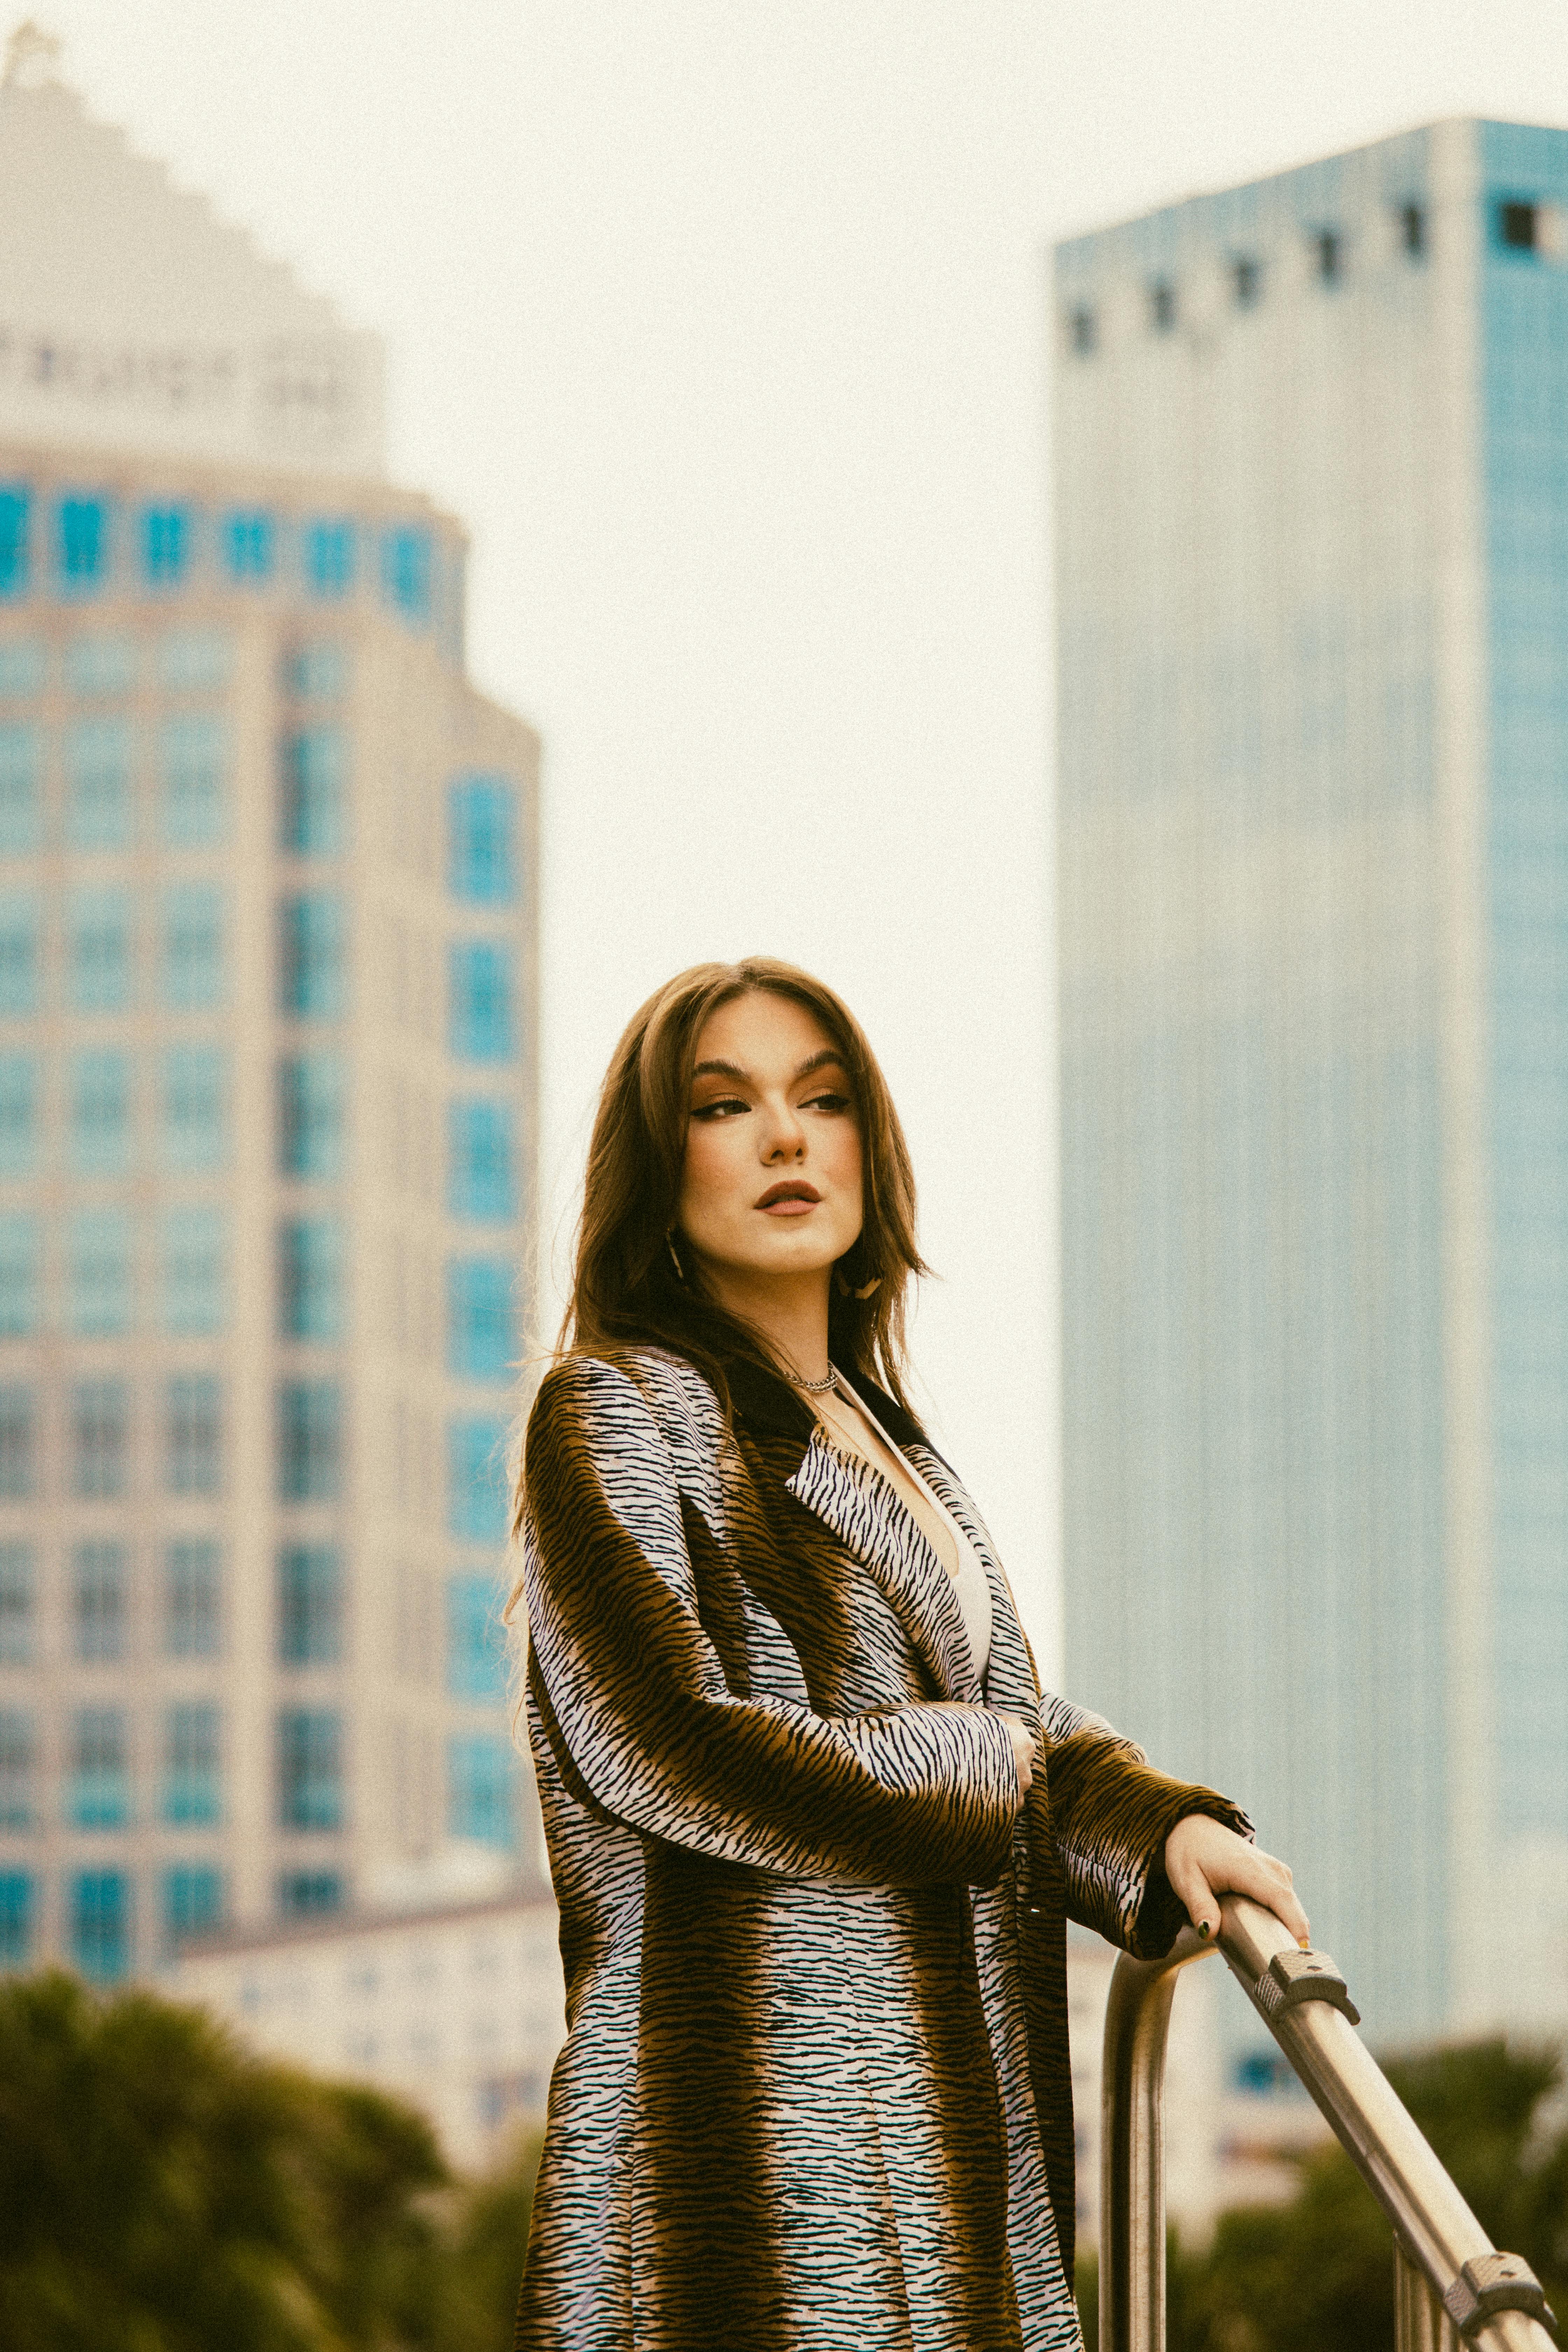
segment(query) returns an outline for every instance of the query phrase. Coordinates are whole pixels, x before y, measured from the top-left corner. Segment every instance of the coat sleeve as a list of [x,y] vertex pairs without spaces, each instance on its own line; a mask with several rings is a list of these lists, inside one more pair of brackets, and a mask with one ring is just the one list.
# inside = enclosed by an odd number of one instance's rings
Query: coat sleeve
[[1047,1697],[1041,1707],[1047,1771],[1037,1780],[1065,1879],[1068,1916],[1143,1959],[1163,1956],[1187,1918],[1165,1874],[1163,1857],[1165,1840],[1181,1818],[1202,1812],[1250,1838],[1252,1824],[1235,1803],[1207,1788],[1167,1776],[1151,1768],[1140,1748],[1094,1715]]
[[594,1358],[571,1358],[542,1384],[527,1438],[524,1582],[530,1638],[530,1687],[559,1768],[577,1800],[629,1827],[710,1856],[785,1874],[871,1884],[992,1883],[1006,1865],[1017,1807],[1016,1772],[1007,1727],[994,1712],[911,1706],[858,1717],[826,1719],[803,1705],[735,1697],[700,1622],[672,1455],[646,1397],[624,1370]]

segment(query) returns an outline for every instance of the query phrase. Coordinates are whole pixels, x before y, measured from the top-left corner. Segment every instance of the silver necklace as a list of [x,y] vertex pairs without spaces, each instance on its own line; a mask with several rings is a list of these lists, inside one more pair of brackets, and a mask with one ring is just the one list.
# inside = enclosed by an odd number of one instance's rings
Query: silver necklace
[[809,1395],[823,1395],[834,1388],[837,1378],[837,1371],[830,1366],[826,1377],[820,1381],[811,1381],[792,1374],[786,1376],[792,1384]]

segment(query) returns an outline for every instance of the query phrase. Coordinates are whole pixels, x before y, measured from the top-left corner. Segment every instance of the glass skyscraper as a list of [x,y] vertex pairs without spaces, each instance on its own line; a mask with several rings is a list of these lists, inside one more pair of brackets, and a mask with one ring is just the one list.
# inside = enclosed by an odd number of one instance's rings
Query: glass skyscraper
[[504,1588],[505,1451],[533,1167],[537,740],[464,676],[462,530],[380,472],[379,351],[84,112],[49,72],[11,74],[0,94],[0,1966],[59,1956],[100,1981],[156,1968],[181,1935],[352,1903],[388,1870],[450,1846],[519,1851],[521,1810],[495,1610]]
[[1568,132],[1455,121],[1070,241],[1055,263],[1068,1683],[1167,1762],[1233,1790],[1295,1868],[1320,1940],[1345,1965],[1373,2034],[1386,2041],[1490,2022],[1568,2022]]

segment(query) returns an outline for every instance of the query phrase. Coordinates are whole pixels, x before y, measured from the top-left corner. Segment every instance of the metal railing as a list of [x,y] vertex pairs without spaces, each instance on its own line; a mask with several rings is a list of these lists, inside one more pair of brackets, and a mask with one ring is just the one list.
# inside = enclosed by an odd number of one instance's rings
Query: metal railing
[[[1397,2352],[1551,2352],[1556,2336],[1538,2283],[1521,2258],[1498,2252],[1356,2031],[1358,2019],[1342,1979],[1326,1955],[1300,1950],[1273,1914],[1234,1896],[1223,1904],[1218,1948],[1386,2212],[1394,2231]],[[1106,2016],[1102,2090],[1100,2352],[1165,2352],[1165,2215],[1162,2097],[1169,2018],[1180,1969],[1215,1949],[1186,1930],[1164,1959],[1142,1964],[1124,1955],[1114,1970]]]

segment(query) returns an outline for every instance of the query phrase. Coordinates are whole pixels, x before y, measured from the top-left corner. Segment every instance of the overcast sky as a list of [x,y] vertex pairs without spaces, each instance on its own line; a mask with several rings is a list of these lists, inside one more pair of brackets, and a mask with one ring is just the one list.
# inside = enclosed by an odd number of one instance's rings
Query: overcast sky
[[1056,1289],[1050,966],[1049,687],[1045,253],[1058,236],[1454,112],[1568,123],[1568,8],[1559,0],[1382,6],[1362,0],[1026,5],[1020,0],[37,0],[87,101],[390,342],[392,470],[450,505],[472,530],[471,655],[478,682],[537,722],[545,736],[545,1240],[561,1265],[592,1097],[616,1034],[641,996],[685,963],[757,949],[806,962],[848,995],[886,1063],[916,1151],[926,1252],[945,1279],[928,1292],[916,1333],[925,1399],[1000,1542],[1049,1668],[1057,1660]]

